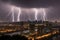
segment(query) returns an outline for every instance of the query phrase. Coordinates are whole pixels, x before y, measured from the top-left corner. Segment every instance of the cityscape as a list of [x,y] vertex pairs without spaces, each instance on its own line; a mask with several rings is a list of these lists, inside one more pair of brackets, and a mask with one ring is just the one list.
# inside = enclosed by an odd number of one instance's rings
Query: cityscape
[[0,40],[59,40],[60,38],[60,13],[59,15],[60,11],[59,12],[60,8],[59,10],[60,6],[59,8],[60,4],[59,6],[60,2],[60,1],[54,0],[48,0],[50,1],[46,0],[47,1],[43,0],[12,0],[14,1],[10,0],[0,0],[0,6],[1,4],[0,9]]

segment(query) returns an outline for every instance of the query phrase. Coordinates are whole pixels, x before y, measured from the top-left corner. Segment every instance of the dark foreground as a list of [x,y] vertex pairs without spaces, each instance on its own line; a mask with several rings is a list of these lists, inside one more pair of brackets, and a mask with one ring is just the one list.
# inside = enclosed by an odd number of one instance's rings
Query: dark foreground
[[[1,37],[0,35],[0,40],[28,40],[28,38],[24,36],[18,35],[9,36],[11,35],[2,35]],[[53,38],[54,37],[58,38],[56,39],[55,40],[58,40],[59,40],[58,35],[60,34],[55,34],[57,35],[53,35],[49,37],[40,39],[38,40],[54,40]],[[30,40],[32,40],[31,38]],[[35,40],[37,40],[36,38]]]
[[2,35],[1,37],[0,35],[0,40],[28,40],[25,36],[15,35],[11,36],[9,35]]

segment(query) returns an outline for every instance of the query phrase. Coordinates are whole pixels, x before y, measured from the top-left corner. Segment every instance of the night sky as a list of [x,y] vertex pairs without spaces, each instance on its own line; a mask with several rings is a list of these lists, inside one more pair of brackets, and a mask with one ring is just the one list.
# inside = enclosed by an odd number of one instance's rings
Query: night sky
[[[32,8],[36,8],[39,9],[39,8],[46,8],[46,17],[47,17],[47,20],[58,20],[59,21],[60,20],[60,0],[0,0],[0,21],[8,21],[8,22],[11,21],[12,19],[11,19],[11,14],[9,16],[7,16],[9,14],[9,11],[10,11],[10,7],[12,5],[16,6],[16,7],[21,7],[22,10],[21,17],[20,19],[24,21],[24,20],[28,20],[29,18],[28,16],[30,16],[30,18],[31,20],[34,20],[34,12],[31,11],[30,9]],[[38,21],[40,19],[40,16],[41,14],[38,14]],[[26,11],[25,10],[30,10],[29,12]],[[16,18],[16,16],[17,14],[15,14],[15,18]],[[26,14],[29,13],[29,14]],[[24,9],[26,9],[24,10]],[[16,21],[16,19],[15,20]]]

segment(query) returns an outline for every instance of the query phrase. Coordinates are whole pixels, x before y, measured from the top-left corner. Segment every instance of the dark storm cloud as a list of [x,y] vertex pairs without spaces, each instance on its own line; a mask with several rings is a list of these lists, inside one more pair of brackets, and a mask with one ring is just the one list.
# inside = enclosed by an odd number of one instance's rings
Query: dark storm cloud
[[9,12],[7,11],[9,11],[9,7],[5,4],[0,1],[0,21],[8,21],[9,17],[8,19],[9,15],[7,18],[7,16]]
[[43,7],[47,7],[52,6],[56,6],[60,4],[60,0],[1,0],[5,2],[10,2],[14,5],[20,6],[23,7],[38,7],[36,8],[40,7],[38,8]]
[[[11,15],[8,17],[6,17],[8,13],[8,8],[6,4],[3,4],[6,3],[8,4],[9,3],[12,5],[18,6],[24,8],[47,8],[50,10],[48,11],[46,17],[47,15],[47,19],[52,20],[59,19],[60,21],[59,17],[60,19],[60,0],[0,0],[1,1],[0,4],[0,19],[6,21],[4,20],[9,21],[11,21]],[[34,20],[34,14],[30,12],[29,13],[29,14],[27,17],[27,15],[24,11],[21,15],[21,20],[26,20],[30,18],[28,17],[29,15],[31,19],[32,20]],[[38,14],[38,19],[40,19],[40,14]],[[48,8],[50,7],[51,7],[53,8]],[[2,2],[2,3],[1,4],[1,2]],[[24,17],[23,18],[23,16],[24,16]]]

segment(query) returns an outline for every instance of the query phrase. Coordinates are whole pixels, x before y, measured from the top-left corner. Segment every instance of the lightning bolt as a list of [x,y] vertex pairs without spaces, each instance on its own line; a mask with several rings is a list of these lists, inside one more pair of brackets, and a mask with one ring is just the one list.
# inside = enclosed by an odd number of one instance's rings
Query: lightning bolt
[[18,23],[20,21],[21,9],[19,7],[18,11],[19,10],[17,18]]
[[46,13],[44,8],[43,11],[43,20],[46,21]]
[[35,11],[35,20],[37,20],[37,17],[38,11],[35,7],[33,10]]
[[12,22],[16,21],[14,19],[14,7],[12,7],[11,11],[12,9]]

